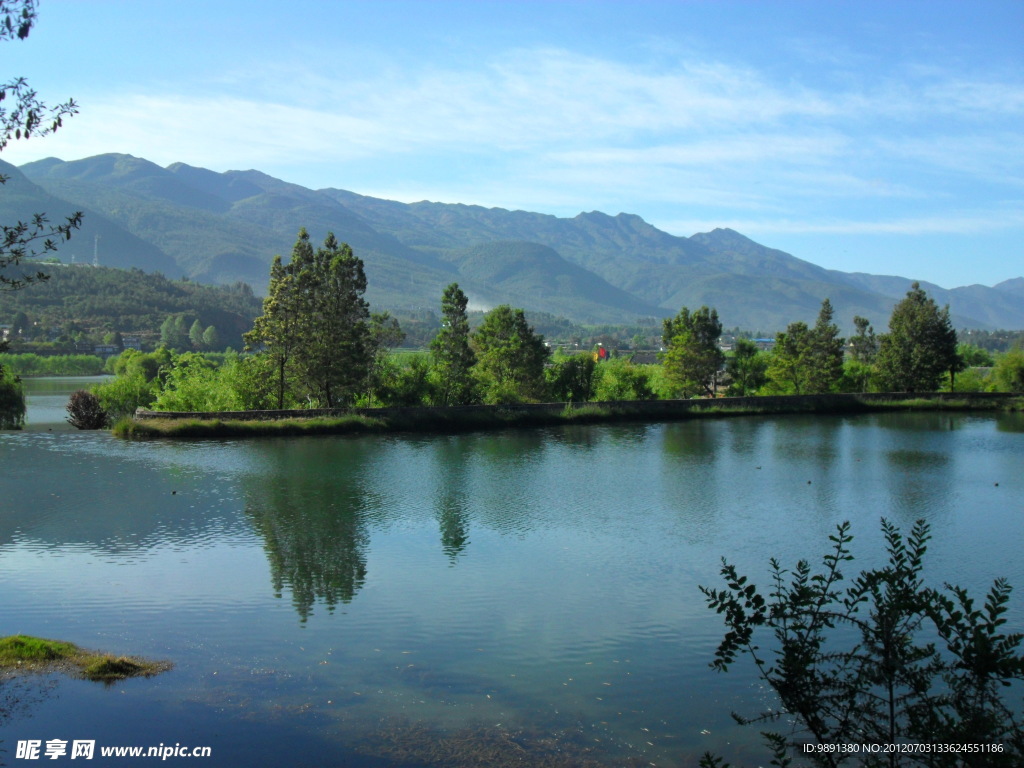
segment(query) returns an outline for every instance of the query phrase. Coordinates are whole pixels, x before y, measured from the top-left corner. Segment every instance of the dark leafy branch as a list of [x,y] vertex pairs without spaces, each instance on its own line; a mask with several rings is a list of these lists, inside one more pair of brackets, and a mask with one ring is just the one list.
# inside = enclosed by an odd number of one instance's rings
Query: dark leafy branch
[[[996,581],[980,609],[963,588],[946,584],[942,591],[927,587],[921,575],[930,532],[925,521],[917,521],[906,538],[894,524],[881,521],[889,561],[884,567],[862,572],[843,590],[841,564],[852,561],[850,523],[840,525],[818,573],[804,560],[790,572],[770,560],[772,587],[767,597],[723,559],[724,589],[701,587],[709,607],[724,615],[726,630],[711,666],[724,672],[742,655],[750,656],[762,679],[774,689],[782,706],[750,718],[733,714],[740,723],[788,723],[788,732],[763,731],[774,765],[790,765],[795,754],[827,768],[849,763],[885,766],[1007,766],[1024,764],[1024,735],[1017,711],[1005,702],[1006,687],[1024,678],[1023,634],[1002,632],[1011,588],[1003,579]],[[803,751],[803,745],[890,744],[903,742],[998,745],[998,750],[971,754],[968,762],[954,752],[867,754],[850,751]],[[707,754],[701,765],[726,768],[721,759]],[[763,651],[760,634],[771,629],[772,643]]]
[[[34,214],[30,222],[19,221],[12,225],[3,225],[3,237],[0,243],[0,289],[18,289],[29,283],[47,279],[47,275],[38,269],[32,274],[9,269],[18,266],[23,259],[36,257],[56,250],[59,242],[70,239],[72,231],[81,227],[82,213],[77,212],[58,225],[50,225],[45,213]],[[0,84],[0,152],[13,140],[24,140],[48,135],[62,128],[64,119],[77,113],[77,104],[72,99],[49,108],[21,76]],[[0,41],[27,38],[37,18],[37,0],[0,0]],[[0,175],[0,184],[5,184],[9,177]]]

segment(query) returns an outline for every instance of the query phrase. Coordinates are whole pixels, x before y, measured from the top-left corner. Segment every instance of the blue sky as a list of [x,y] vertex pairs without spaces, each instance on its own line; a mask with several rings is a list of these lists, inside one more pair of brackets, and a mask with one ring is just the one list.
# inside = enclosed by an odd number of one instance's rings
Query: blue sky
[[56,136],[11,143],[1,157],[14,165],[52,155],[67,160],[120,151],[166,165],[178,161],[219,171],[253,168],[311,188],[335,187],[402,201],[460,202],[570,216],[589,210],[635,213],[672,234],[687,235],[723,226],[827,268],[904,276],[950,286],[994,283],[1024,274],[1024,2],[752,2],[365,2],[225,0],[41,0],[39,22],[26,42],[3,42],[3,77],[22,75],[51,103],[74,97],[82,109]]

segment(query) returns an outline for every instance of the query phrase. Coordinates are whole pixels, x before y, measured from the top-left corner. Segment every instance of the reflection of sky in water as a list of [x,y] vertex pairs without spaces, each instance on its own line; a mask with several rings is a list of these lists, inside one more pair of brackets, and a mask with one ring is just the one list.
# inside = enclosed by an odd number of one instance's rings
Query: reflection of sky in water
[[[997,575],[1024,586],[1020,552],[1024,446],[991,418],[887,416],[848,418],[726,419],[664,425],[592,427],[433,437],[360,437],[175,443],[124,443],[100,433],[0,435],[4,493],[0,500],[0,601],[7,622],[20,631],[72,639],[84,645],[172,658],[179,667],[166,677],[124,685],[134,710],[72,683],[39,706],[29,730],[51,738],[61,722],[88,724],[112,743],[177,740],[187,724],[238,760],[247,754],[241,734],[252,734],[276,763],[289,764],[285,743],[306,731],[315,743],[351,740],[394,715],[451,727],[476,721],[582,728],[616,754],[640,754],[663,765],[711,748],[741,757],[743,736],[730,724],[730,709],[753,713],[764,692],[740,668],[724,677],[706,669],[722,629],[697,592],[697,584],[715,584],[723,553],[763,585],[769,557],[818,561],[837,522],[851,518],[860,562],[879,560],[878,518],[886,514],[907,529],[917,516],[934,525],[928,571],[981,590]],[[128,717],[137,735],[115,741],[123,725],[100,725],[94,710]],[[0,738],[29,738],[24,725]]]

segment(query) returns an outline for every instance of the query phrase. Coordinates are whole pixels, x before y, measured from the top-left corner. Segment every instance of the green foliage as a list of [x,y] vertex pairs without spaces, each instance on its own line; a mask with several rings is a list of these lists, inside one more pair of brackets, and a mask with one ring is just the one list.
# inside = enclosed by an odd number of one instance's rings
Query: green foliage
[[468,299],[456,283],[452,283],[444,291],[441,304],[442,316],[442,326],[430,344],[432,359],[437,385],[437,405],[462,405],[476,402],[477,396],[472,370],[476,362],[476,356],[470,345],[470,329],[467,313]]
[[103,408],[98,397],[94,394],[85,390],[78,390],[71,395],[66,409],[68,413],[67,422],[81,430],[97,430],[109,426],[110,420],[109,415]]
[[843,370],[843,339],[838,336],[838,327],[832,322],[833,312],[830,301],[826,298],[822,303],[815,325],[812,329],[802,322],[791,323],[785,332],[777,335],[767,371],[771,392],[800,395],[832,392],[839,388]]
[[12,317],[20,311],[31,321],[19,338],[19,343],[27,342],[39,345],[48,339],[53,328],[67,329],[72,323],[98,341],[105,333],[119,331],[124,335],[136,335],[155,340],[168,316],[198,317],[203,323],[216,325],[222,342],[238,348],[242,345],[241,333],[250,327],[261,306],[247,286],[218,287],[169,280],[163,275],[84,265],[59,265],[50,270],[47,285],[33,285],[18,291],[0,291],[0,318]]
[[666,349],[663,362],[665,374],[676,394],[684,398],[700,395],[714,397],[720,370],[726,359],[717,342],[723,330],[716,310],[703,306],[692,313],[684,306],[675,318],[665,318],[663,325],[663,339]]
[[767,379],[767,356],[759,350],[756,344],[749,340],[740,338],[736,340],[733,353],[726,361],[726,370],[729,380],[727,395],[732,396],[749,396],[755,394],[765,383]]
[[167,370],[163,385],[153,405],[153,409],[168,411],[222,411],[241,410],[236,394],[220,374],[220,370],[200,354],[188,352],[175,357],[172,364]]
[[967,367],[992,367],[995,363],[995,359],[992,353],[988,350],[970,343],[964,343],[962,342],[957,344],[957,353]]
[[352,403],[368,384],[377,349],[370,323],[369,307],[363,296],[367,286],[363,263],[347,244],[341,244],[329,232],[322,246],[314,251],[307,232],[301,229],[287,266],[276,256],[271,269],[271,282],[261,316],[246,337],[247,346],[260,348],[273,359],[277,373],[278,403],[283,404],[288,389],[298,384],[302,398],[328,407],[336,407]]
[[810,334],[810,368],[807,374],[807,383],[806,392],[810,394],[821,394],[835,391],[843,373],[844,351],[844,339],[840,337],[837,325],[833,322],[834,312],[830,301],[827,297],[822,303],[815,325]]
[[598,371],[600,376],[595,395],[597,401],[653,400],[658,399],[652,386],[652,369],[660,369],[660,366],[642,366],[634,365],[624,358],[616,358],[600,364]]
[[839,381],[838,391],[845,393],[858,393],[879,391],[877,383],[877,372],[873,365],[852,358],[845,361],[844,365],[843,374]]
[[24,393],[19,379],[15,376],[0,366],[0,429],[20,429],[24,424],[26,409]]
[[21,376],[83,376],[96,375],[102,373],[104,368],[104,359],[94,355],[59,355],[45,356],[32,353],[7,354],[3,363],[14,373]]
[[[771,559],[771,587],[766,595],[724,559],[721,572],[727,589],[701,588],[709,607],[723,616],[727,631],[716,652],[712,667],[724,672],[741,656],[748,656],[762,677],[777,693],[782,709],[770,709],[752,719],[734,715],[740,722],[787,722],[787,733],[763,732],[778,762],[788,760],[786,752],[829,768],[864,756],[839,751],[801,752],[802,743],[831,745],[852,741],[887,745],[898,742],[1000,744],[1004,751],[982,755],[980,766],[1018,766],[1024,758],[1024,732],[1000,694],[1012,681],[1024,680],[1024,656],[1020,655],[1021,633],[1003,634],[1010,587],[1002,580],[996,580],[981,610],[962,588],[947,585],[942,591],[926,586],[921,574],[930,533],[926,523],[918,520],[907,539],[891,522],[881,521],[889,561],[884,567],[863,571],[843,590],[844,568],[852,559],[850,523],[840,525],[818,573],[803,559],[789,572]],[[867,757],[867,764],[961,766],[958,754],[905,753]],[[762,647],[764,632],[772,637],[769,647]]]
[[204,349],[203,333],[204,329],[202,323],[196,317],[189,330],[188,336],[191,346],[191,348],[198,351]]
[[593,400],[596,394],[600,376],[593,354],[581,353],[557,360],[547,370],[548,390],[551,398],[556,401],[578,403]]
[[964,367],[962,359],[957,354],[957,337],[950,320],[948,306],[939,310],[934,300],[915,282],[905,298],[896,305],[890,319],[889,333],[881,335],[877,363],[882,384],[888,391],[917,392],[937,390],[944,373],[951,372],[953,376]]
[[109,413],[113,419],[132,415],[139,408],[151,408],[161,389],[163,381],[172,363],[172,356],[168,348],[162,347],[151,353],[143,353],[136,350],[127,350],[119,356],[108,361],[116,378],[93,387],[93,392],[99,399],[103,409]]
[[1001,355],[996,359],[991,378],[993,391],[1004,392],[1024,392],[1024,349],[1016,348]]
[[283,408],[291,376],[291,363],[297,341],[296,334],[298,319],[298,300],[295,282],[296,263],[311,256],[312,247],[307,233],[302,229],[293,248],[291,261],[286,267],[279,255],[275,256],[271,266],[268,294],[263,303],[263,312],[255,321],[252,329],[244,335],[246,349],[256,349],[271,361],[275,376],[278,409]]
[[209,325],[204,331],[202,337],[202,349],[210,351],[223,349],[219,333],[214,325]]
[[424,355],[405,356],[403,364],[399,364],[392,358],[386,358],[381,367],[381,374],[375,390],[376,399],[382,406],[398,406],[405,407],[426,405],[436,402],[438,386],[432,377],[432,371],[428,358]]
[[487,314],[483,322],[470,339],[478,361],[475,370],[480,379],[485,402],[494,404],[539,401],[544,399],[546,393],[544,367],[550,352],[544,343],[543,336],[537,335],[527,322],[523,310],[501,305]]
[[942,389],[944,391],[953,391],[962,393],[987,391],[990,386],[990,376],[987,376],[981,369],[975,368],[967,368],[955,377],[955,390],[952,388],[954,383],[948,374],[944,378]]
[[870,365],[874,363],[878,350],[878,340],[868,319],[860,316],[854,316],[854,323],[856,330],[855,336],[850,339],[851,358],[859,363]]

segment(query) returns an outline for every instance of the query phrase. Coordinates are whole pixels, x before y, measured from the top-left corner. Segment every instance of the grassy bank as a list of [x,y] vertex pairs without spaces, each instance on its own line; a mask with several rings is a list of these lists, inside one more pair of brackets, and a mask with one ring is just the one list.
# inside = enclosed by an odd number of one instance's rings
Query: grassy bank
[[133,657],[117,656],[83,649],[71,643],[23,635],[0,638],[0,673],[20,673],[62,671],[75,677],[107,682],[132,677],[150,677],[170,669],[171,665],[167,662],[152,661]]
[[436,408],[384,408],[329,415],[320,413],[306,418],[293,411],[276,418],[273,412],[254,414],[144,414],[144,418],[123,419],[114,426],[114,435],[128,439],[183,438],[187,439],[399,432],[449,433],[507,428],[637,421],[662,421],[746,415],[776,415],[806,413],[835,414],[889,411],[1024,411],[1024,399],[1019,395],[951,396],[943,392],[930,395],[834,395],[726,398],[707,400],[588,403],[577,406],[554,404]]

